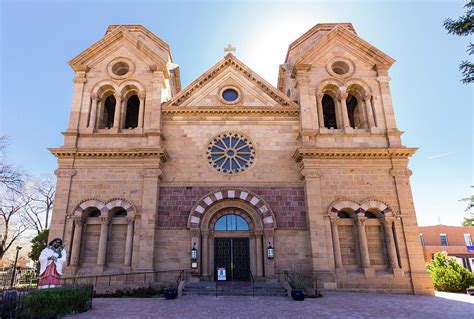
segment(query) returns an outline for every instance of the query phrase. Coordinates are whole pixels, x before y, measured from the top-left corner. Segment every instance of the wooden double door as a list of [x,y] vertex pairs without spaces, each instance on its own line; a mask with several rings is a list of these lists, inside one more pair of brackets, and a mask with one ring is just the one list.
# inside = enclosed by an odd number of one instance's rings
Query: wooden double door
[[217,275],[218,268],[225,268],[226,272],[226,281],[250,281],[250,263],[249,240],[248,238],[215,238],[214,253],[214,280],[218,281],[218,273]]

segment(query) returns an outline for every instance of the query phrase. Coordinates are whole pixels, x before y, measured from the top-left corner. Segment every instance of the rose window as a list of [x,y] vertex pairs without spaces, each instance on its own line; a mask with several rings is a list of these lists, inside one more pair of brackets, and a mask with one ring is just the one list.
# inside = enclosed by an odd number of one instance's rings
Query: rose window
[[250,140],[241,134],[231,133],[226,133],[216,136],[209,144],[207,154],[207,159],[212,168],[222,173],[232,175],[244,171],[253,165],[255,157],[255,152],[254,147]]

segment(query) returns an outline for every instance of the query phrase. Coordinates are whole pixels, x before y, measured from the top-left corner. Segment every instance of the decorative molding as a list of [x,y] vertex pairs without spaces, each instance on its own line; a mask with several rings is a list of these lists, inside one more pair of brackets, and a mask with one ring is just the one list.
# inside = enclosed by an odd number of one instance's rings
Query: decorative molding
[[293,159],[298,162],[304,159],[318,159],[322,158],[326,159],[330,158],[335,159],[358,158],[373,159],[407,158],[411,156],[416,152],[417,148],[342,148],[298,148],[293,155]]
[[345,198],[341,198],[332,202],[329,206],[327,211],[329,218],[334,218],[338,212],[345,208],[350,208],[354,213],[358,215],[363,213],[372,209],[376,209],[377,211],[376,216],[380,218],[385,217],[399,216],[399,214],[391,209],[388,204],[383,201],[373,198],[368,198],[360,202],[353,200]]
[[218,107],[210,109],[206,108],[182,109],[172,108],[168,106],[164,106],[161,112],[165,115],[244,115],[257,116],[266,115],[289,116],[293,116],[295,117],[299,115],[299,108],[291,108],[293,109],[285,108],[257,108],[259,109],[251,108],[236,107],[228,108]]
[[163,163],[170,157],[165,149],[158,148],[148,149],[113,149],[88,149],[66,148],[50,148],[51,153],[55,156],[59,158],[159,158]]

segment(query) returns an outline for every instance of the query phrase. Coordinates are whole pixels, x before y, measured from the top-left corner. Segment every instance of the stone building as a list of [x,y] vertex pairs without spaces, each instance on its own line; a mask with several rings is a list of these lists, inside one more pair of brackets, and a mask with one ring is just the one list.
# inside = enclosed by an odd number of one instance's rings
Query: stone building
[[[280,270],[311,271],[325,289],[376,291],[424,294],[432,293],[431,282],[425,271],[409,180],[408,158],[417,150],[403,146],[396,124],[390,91],[388,71],[394,60],[358,36],[351,23],[317,25],[290,44],[285,61],[279,68],[278,86],[274,87],[239,60],[229,47],[226,56],[185,88],[181,88],[179,67],[173,60],[167,44],[141,25],[110,25],[104,37],[69,62],[76,74],[69,122],[63,146],[51,150],[58,160],[56,201],[50,237],[63,237],[70,256],[67,271],[96,274],[120,272],[183,269],[191,268],[191,249],[196,248],[198,257],[194,276],[203,280],[216,280],[218,266],[226,268],[226,280],[249,280],[250,273],[261,280],[272,280]],[[267,257],[268,246],[274,247],[274,259]]]

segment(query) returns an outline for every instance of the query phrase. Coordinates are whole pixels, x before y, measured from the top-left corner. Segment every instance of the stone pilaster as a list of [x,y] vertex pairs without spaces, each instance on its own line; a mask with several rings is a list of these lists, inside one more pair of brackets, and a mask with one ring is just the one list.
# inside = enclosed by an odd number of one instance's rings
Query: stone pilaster
[[297,86],[299,93],[301,110],[300,108],[300,121],[302,134],[304,143],[309,141],[309,136],[312,132],[314,130],[314,126],[312,122],[312,113],[315,109],[315,105],[313,105],[312,100],[309,93],[309,81],[308,72],[312,65],[304,64],[299,65],[295,65],[293,72],[296,76]]
[[419,231],[416,218],[409,178],[411,172],[407,167],[408,159],[398,159],[392,158],[392,168],[389,174],[394,178],[401,217],[401,221],[404,234],[413,289],[415,294],[424,294],[433,295],[434,293],[432,282],[425,269],[425,262],[423,253],[419,238]]
[[318,114],[319,128],[325,128],[324,120],[324,116],[322,104],[322,100],[324,95],[322,92],[318,92],[316,95],[317,111]]
[[256,259],[257,265],[256,270],[257,268],[257,274],[255,274],[259,277],[263,277],[263,261],[264,255],[263,257],[262,240],[262,232],[255,232],[256,239],[255,237],[256,243]]
[[383,222],[385,235],[387,247],[388,249],[389,260],[390,266],[394,274],[395,275],[399,275],[400,266],[399,266],[397,253],[395,243],[392,226],[394,222],[394,217],[385,216]]
[[202,232],[201,235],[202,239],[201,260],[201,265],[202,265],[201,269],[201,273],[203,277],[207,278],[209,275],[209,232]]
[[84,87],[87,81],[86,74],[89,70],[89,68],[85,66],[82,67],[76,67],[76,75],[74,79],[73,78],[74,86],[69,123],[67,131],[68,134],[65,134],[65,138],[64,147],[76,147],[77,136],[79,125],[82,103],[83,105]]
[[96,95],[98,94],[92,94],[91,98],[92,100],[91,112],[88,125],[89,131],[90,132],[94,132],[97,126],[96,121],[97,123],[97,119],[98,103],[99,105],[101,99]]
[[160,178],[162,171],[158,163],[158,167],[148,168],[143,169],[141,173],[143,180],[142,207],[140,222],[140,228],[138,250],[138,266],[140,270],[146,271],[150,271],[154,270],[154,263],[155,249],[161,249],[158,247],[155,248],[155,234],[157,218]]
[[263,256],[265,264],[265,276],[268,278],[273,278],[275,275],[275,259],[268,259],[267,253],[267,249],[268,245],[272,245],[274,247],[275,251],[275,258],[278,258],[277,252],[277,248],[275,248],[274,243],[274,231],[272,230],[265,230],[264,233],[264,251]]
[[372,104],[371,99],[371,95],[366,95],[364,98],[365,107],[366,111],[368,127],[371,132],[376,127],[374,117]]
[[145,103],[145,94],[142,92],[138,95],[139,99],[139,111],[138,122],[138,126],[139,128],[143,128],[144,126],[144,121]]
[[152,91],[147,95],[145,103],[147,105],[145,123],[145,129],[148,135],[148,140],[149,146],[161,146],[160,134],[161,136],[161,96],[163,87],[164,79],[164,75],[162,71],[158,69],[157,65],[151,65],[149,69],[153,72],[152,85]]

